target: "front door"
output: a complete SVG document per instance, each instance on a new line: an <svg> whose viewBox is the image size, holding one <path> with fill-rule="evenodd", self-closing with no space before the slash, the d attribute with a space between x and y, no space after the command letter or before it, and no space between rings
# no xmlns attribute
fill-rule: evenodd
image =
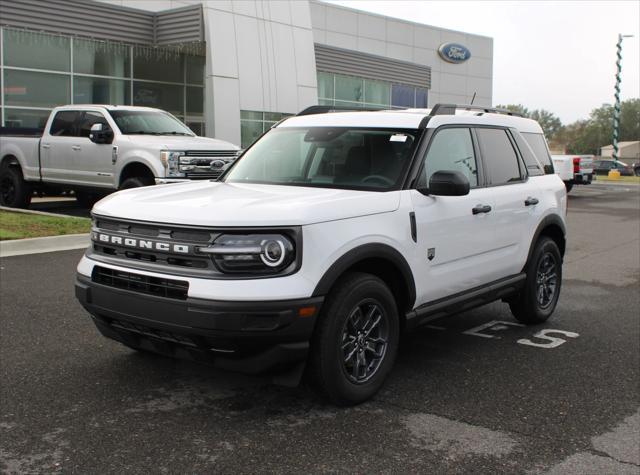
<svg viewBox="0 0 640 475"><path fill-rule="evenodd" d="M494 237L494 216L491 212L495 206L494 200L490 189L481 187L482 183L477 155L470 129L466 127L448 127L437 130L431 140L415 188L427 187L431 175L437 171L452 170L462 172L469 180L471 187L470 193L465 196L426 196L415 190L411 190L411 198L415 214L417 234L416 279L418 305L476 287L491 281L496 274L493 252L495 248Z"/></svg>
<svg viewBox="0 0 640 475"><path fill-rule="evenodd" d="M97 111L84 111L80 121L76 153L74 157L75 168L80 176L77 177L83 182L96 187L114 187L114 168L112 150L113 146L110 144L99 144L92 142L89 138L91 126L95 124L102 124L104 130L112 129L102 113Z"/></svg>

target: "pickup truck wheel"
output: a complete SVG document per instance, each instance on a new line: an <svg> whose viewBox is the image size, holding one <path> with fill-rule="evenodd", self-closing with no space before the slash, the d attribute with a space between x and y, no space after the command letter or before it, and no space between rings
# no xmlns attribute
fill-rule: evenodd
<svg viewBox="0 0 640 475"><path fill-rule="evenodd" d="M568 193L572 190L573 186L573 183L565 182L564 182L566 190L567 194Z"/></svg>
<svg viewBox="0 0 640 475"><path fill-rule="evenodd" d="M314 383L335 403L341 405L351 405L361 403L372 397L379 390L393 366L397 353L399 337L399 323L396 304L393 295L384 282L375 276L359 272L348 274L338 282L328 296L317 325L312 344L310 368Z"/></svg>
<svg viewBox="0 0 640 475"><path fill-rule="evenodd" d="M0 170L0 205L15 208L27 208L31 202L32 194L31 186L25 182L19 169L5 165Z"/></svg>
<svg viewBox="0 0 640 475"><path fill-rule="evenodd" d="M131 177L124 180L120 186L120 190L135 188L140 187L153 185L154 181L153 178L145 177Z"/></svg>
<svg viewBox="0 0 640 475"><path fill-rule="evenodd" d="M537 243L525 271L527 276L524 287L518 296L510 302L510 309L515 318L522 323L529 324L541 323L547 320L555 309L560 293L562 277L562 258L557 245L553 240L547 237L542 237Z"/></svg>

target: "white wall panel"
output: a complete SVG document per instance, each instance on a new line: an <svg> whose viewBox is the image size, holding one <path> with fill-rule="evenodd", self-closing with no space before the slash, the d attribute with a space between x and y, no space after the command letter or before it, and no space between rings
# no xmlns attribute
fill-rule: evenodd
<svg viewBox="0 0 640 475"><path fill-rule="evenodd" d="M359 37L374 39L384 41L386 37L386 20L382 17L365 14L357 14L357 33Z"/></svg>

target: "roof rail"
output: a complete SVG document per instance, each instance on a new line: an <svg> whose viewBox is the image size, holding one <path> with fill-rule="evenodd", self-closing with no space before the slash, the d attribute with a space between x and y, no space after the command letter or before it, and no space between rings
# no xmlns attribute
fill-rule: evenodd
<svg viewBox="0 0 640 475"><path fill-rule="evenodd" d="M378 111L387 110L384 108L360 107L337 106L327 105L313 105L315 106L310 106L299 112L296 116L300 116L316 114L321 114L333 112L346 112L369 111Z"/></svg>
<svg viewBox="0 0 640 475"><path fill-rule="evenodd" d="M519 117L524 117L524 115L520 113L505 109L461 104L443 104L437 103L432 109L430 116L441 115L455 115L456 110L462 110L477 111L487 113L492 113L501 114Z"/></svg>

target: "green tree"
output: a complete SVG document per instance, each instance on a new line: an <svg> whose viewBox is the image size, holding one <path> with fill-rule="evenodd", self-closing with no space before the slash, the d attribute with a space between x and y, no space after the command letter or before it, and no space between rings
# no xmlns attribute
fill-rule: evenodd
<svg viewBox="0 0 640 475"><path fill-rule="evenodd" d="M524 116L538 121L544 132L547 139L549 140L553 138L562 126L560 119L553 113L544 109L539 109L531 111L528 108L521 104L509 104L507 105L498 105L497 108L509 110L523 115Z"/></svg>

